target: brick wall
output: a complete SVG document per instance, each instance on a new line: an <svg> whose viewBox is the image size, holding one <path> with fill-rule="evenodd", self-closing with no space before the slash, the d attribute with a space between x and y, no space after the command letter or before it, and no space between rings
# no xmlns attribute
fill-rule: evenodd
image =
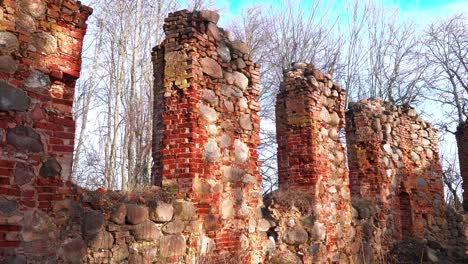
<svg viewBox="0 0 468 264"><path fill-rule="evenodd" d="M463 181L463 207L465 212L468 212L468 122L460 124L457 128L456 136L460 166L460 170Z"/></svg>
<svg viewBox="0 0 468 264"><path fill-rule="evenodd" d="M353 205L359 210L365 210L366 204L371 203L375 205L375 220L379 222L379 232L374 232L373 236L377 234L380 238L372 238L380 241L384 248L406 237L421 238L435 237L444 240L447 226L445 214L441 168L438 155L438 144L437 131L417 115L415 109L405 106L394 106L377 99L369 99L350 106L350 110L346 114L346 129L350 176L350 184L353 200Z"/></svg>
<svg viewBox="0 0 468 264"><path fill-rule="evenodd" d="M330 75L323 73L312 65L297 63L292 70L286 73L277 98L276 112L278 151L279 187L280 191L303 192L305 200L310 200L312 211L310 217L309 227L298 225L288 225L288 219L281 216L290 213L281 211L276 215L280 219L277 230L285 239L302 229L301 233L307 234L306 229L311 229L309 238L313 242L314 250L308 254L304 261L320 262L325 261L344 261L352 258L352 253L346 245L351 227L350 194L344 147L340 139L340 132L344 126L344 102L346 95L344 90L337 84L332 82ZM283 243L291 245L291 241L283 239ZM286 194L283 199L289 199ZM303 239L304 244L309 239Z"/></svg>
<svg viewBox="0 0 468 264"><path fill-rule="evenodd" d="M153 146L153 156L155 163L153 170L153 180L156 185L161 185L166 188L173 186L177 191L177 198L187 200L196 208L197 216L192 220L201 225L202 233L215 240L217 253L242 254L243 261L256 263L262 260L261 245L256 243L257 237L256 224L261 217L259 209L262 203L261 180L258 169L259 119L257 98L259 94L259 66L253 63L249 56L247 44L229 38L229 33L216 25L220 15L210 11L192 12L180 11L169 15L165 21L164 30L167 36L162 44L154 49L153 56L155 75L155 118ZM193 236L190 246L197 247L197 236Z"/></svg>

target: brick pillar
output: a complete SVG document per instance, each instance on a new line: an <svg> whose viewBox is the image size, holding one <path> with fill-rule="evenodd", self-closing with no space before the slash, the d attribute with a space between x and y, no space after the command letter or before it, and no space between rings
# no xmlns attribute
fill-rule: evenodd
<svg viewBox="0 0 468 264"><path fill-rule="evenodd" d="M279 186L281 190L288 189L294 192L301 191L311 194L315 220L317 230L323 226L327 235L322 237L325 247L320 247L313 261L323 261L329 259L336 259L338 252L344 253L345 239L351 220L348 172L346 168L345 151L343 144L340 139L340 134L344 126L344 104L346 93L338 84L332 82L330 75L322 73L312 65L298 63L294 69L286 73L277 98L276 113L278 149Z"/></svg>
<svg viewBox="0 0 468 264"><path fill-rule="evenodd" d="M461 175L463 179L463 207L465 212L468 212L468 122L460 124L457 128L456 137L458 149L460 168Z"/></svg>
<svg viewBox="0 0 468 264"><path fill-rule="evenodd" d="M57 1L23 0L4 0L0 7L0 213L1 217L0 230L0 257L4 254L16 254L8 251L20 245L18 234L23 228L22 213L29 210L50 212L53 202L65 199L70 193L69 185L75 134L75 122L72 116L72 107L75 83L80 74L82 42L86 31L86 20L92 10L73 0ZM38 247L45 255L55 253L45 250L48 241L37 240Z"/></svg>
<svg viewBox="0 0 468 264"><path fill-rule="evenodd" d="M258 159L257 147L259 143L259 123L257 98L259 93L259 66L253 63L248 54L248 48L243 42L230 40L227 33L216 25L219 15L211 11L189 12L184 10L170 14L165 21L164 30L167 36L163 43L155 48L153 54L155 81L154 130L153 153L154 162L153 173L153 184L176 190L177 198L188 202L196 208L196 214L192 220L202 225L202 233L215 240L217 252L228 252L248 255L242 261L261 261L261 253L257 252L255 224L260 217L259 210L262 203L261 182ZM195 235L193 245L197 244Z"/></svg>
<svg viewBox="0 0 468 264"><path fill-rule="evenodd" d="M437 131L417 115L414 109L404 106L393 106L378 99L369 99L351 105L347 114L346 127L350 177L350 186L353 197L367 199L378 205L379 211L376 216L379 220L383 243L386 247L393 239L383 239L387 237L392 237L396 240L400 240L404 237L422 238L427 234L443 239L446 226L444 211L443 186L441 178L441 167L438 155L438 144Z"/></svg>

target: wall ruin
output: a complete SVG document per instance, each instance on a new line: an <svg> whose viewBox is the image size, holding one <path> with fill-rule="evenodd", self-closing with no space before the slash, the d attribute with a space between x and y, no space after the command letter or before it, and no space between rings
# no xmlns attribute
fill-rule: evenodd
<svg viewBox="0 0 468 264"><path fill-rule="evenodd" d="M363 222L370 219L379 224L367 223L368 227L375 230L364 236L365 241L373 245L375 255L381 250L388 251L395 241L400 241L404 238L414 238L418 239L427 238L444 240L447 228L441 173L441 167L438 155L438 144L437 131L418 116L413 108L405 106L393 106L378 99L369 99L350 105L350 109L346 114L346 134L350 174L350 184L353 200L353 205L357 208Z"/></svg>
<svg viewBox="0 0 468 264"><path fill-rule="evenodd" d="M177 198L185 201L195 208L197 215L191 221L200 228L199 234L192 234L188 243L195 246L199 245L199 236L204 236L214 241L216 253L242 254L241 258L244 263L257 263L262 261L263 255L259 241L266 235L259 236L257 225L261 220L260 208L262 204L261 179L258 168L259 123L257 98L259 94L259 66L253 63L249 56L246 44L230 38L229 34L217 26L219 15L211 11L190 12L183 10L169 15L165 21L164 30L167 36L162 44L154 49L153 55L155 79L155 119L153 147L153 156L155 163L153 170L154 183L167 188L171 186L177 189Z"/></svg>
<svg viewBox="0 0 468 264"><path fill-rule="evenodd" d="M468 212L468 122L460 124L457 128L456 134L456 138L458 149L458 153L460 166L460 170L463 181L462 190L463 188L463 207L465 212Z"/></svg>
<svg viewBox="0 0 468 264"><path fill-rule="evenodd" d="M341 142L339 133L344 127L344 105L346 94L337 83L333 83L329 74L323 73L312 65L299 63L290 71L286 73L277 98L276 113L278 148L279 192L290 190L303 193L310 206L307 212L299 212L295 213L288 208L277 207L275 211L278 219L279 243L287 244L291 249L295 246L305 247L303 260L307 263L316 262L344 262L352 260L354 254L347 245L351 240L353 233L351 225L350 194L348 176L345 160L345 150ZM301 233L300 240L292 239ZM286 194L283 199L288 199Z"/></svg>

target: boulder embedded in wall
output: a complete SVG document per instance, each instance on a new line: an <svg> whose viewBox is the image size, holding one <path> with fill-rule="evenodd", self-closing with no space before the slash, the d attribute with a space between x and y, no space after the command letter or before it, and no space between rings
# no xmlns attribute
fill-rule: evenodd
<svg viewBox="0 0 468 264"><path fill-rule="evenodd" d="M30 75L23 83L25 87L30 88L37 88L48 87L51 83L49 76L39 71L35 71L30 74Z"/></svg>
<svg viewBox="0 0 468 264"><path fill-rule="evenodd" d="M13 34L9 32L0 32L0 50L5 53L10 53L16 50L18 50L19 45L18 38Z"/></svg>
<svg viewBox="0 0 468 264"><path fill-rule="evenodd" d="M176 218L180 218L182 220L191 220L192 218L195 214L196 210L192 202L186 201L176 201L174 204L174 213Z"/></svg>
<svg viewBox="0 0 468 264"><path fill-rule="evenodd" d="M35 132L32 128L23 125L19 125L14 128L8 130L7 135L7 142L12 145L16 147L19 151L28 151L37 153L43 151L43 147L40 138L39 134Z"/></svg>
<svg viewBox="0 0 468 264"><path fill-rule="evenodd" d="M239 168L227 166L223 166L222 168L221 166L221 172L223 177L223 181L228 182L236 183L243 179L244 174L245 176L245 171Z"/></svg>
<svg viewBox="0 0 468 264"><path fill-rule="evenodd" d="M182 233L185 229L185 225L180 219L176 219L172 221L163 226L162 231L166 234L178 234Z"/></svg>
<svg viewBox="0 0 468 264"><path fill-rule="evenodd" d="M221 155L220 150L215 140L210 140L205 144L204 149L203 156L206 161L211 163L214 162L218 161Z"/></svg>
<svg viewBox="0 0 468 264"><path fill-rule="evenodd" d="M125 222L127 211L126 205L121 203L122 204L117 204L113 209L110 216L110 220L115 223L121 225L125 223Z"/></svg>
<svg viewBox="0 0 468 264"><path fill-rule="evenodd" d="M44 162L43 162L39 172L39 175L43 177L53 177L60 176L61 174L62 168L60 164L55 158L51 157Z"/></svg>
<svg viewBox="0 0 468 264"><path fill-rule="evenodd" d="M186 243L184 238L180 235L169 235L161 238L160 243L160 255L163 257L170 257L181 256L185 254L186 248Z"/></svg>
<svg viewBox="0 0 468 264"><path fill-rule="evenodd" d="M239 121L240 126L245 130L251 130L253 129L253 125L251 120L250 115L246 114L244 114L240 116Z"/></svg>
<svg viewBox="0 0 468 264"><path fill-rule="evenodd" d="M280 251L274 254L271 259L270 262L272 264L301 264L303 263L299 257L295 254L288 250L284 250L286 251Z"/></svg>
<svg viewBox="0 0 468 264"><path fill-rule="evenodd" d="M20 14L17 20L16 21L16 28L22 31L28 32L29 33L33 33L36 29L36 25L35 21L30 15L26 14Z"/></svg>
<svg viewBox="0 0 468 264"><path fill-rule="evenodd" d="M205 89L202 93L202 97L203 101L204 101L214 106L216 106L218 103L218 98L214 92L213 90Z"/></svg>
<svg viewBox="0 0 468 264"><path fill-rule="evenodd" d="M248 88L249 81L247 77L244 74L237 71L234 71L232 74L234 82L234 85L238 87L243 90L246 90L247 86Z"/></svg>
<svg viewBox="0 0 468 264"><path fill-rule="evenodd" d="M114 238L112 234L111 233L104 230L102 230L96 235L98 236L93 237L90 242L90 246L95 250L109 249L113 247L114 242Z"/></svg>
<svg viewBox="0 0 468 264"><path fill-rule="evenodd" d="M32 35L32 44L38 51L48 55L55 53L57 50L57 42L56 38L51 35L50 33L44 32L37 32Z"/></svg>
<svg viewBox="0 0 468 264"><path fill-rule="evenodd" d="M24 91L16 88L3 81L0 81L0 111L27 111L30 105L31 101Z"/></svg>
<svg viewBox="0 0 468 264"><path fill-rule="evenodd" d="M201 17L205 20L211 22L215 24L219 21L220 16L217 12L209 10L203 10L199 11Z"/></svg>
<svg viewBox="0 0 468 264"><path fill-rule="evenodd" d="M83 258L85 257L86 253L86 245L82 238L80 237L76 237L78 238L68 238L63 242L62 247L63 256L67 263L76 264L83 263Z"/></svg>
<svg viewBox="0 0 468 264"><path fill-rule="evenodd" d="M17 68L17 62L13 58L11 55L2 55L4 56L0 56L0 72L7 73L11 74L16 72Z"/></svg>
<svg viewBox="0 0 468 264"><path fill-rule="evenodd" d="M308 234L306 230L300 227L294 227L292 228L288 228L285 232L283 236L283 241L288 244L291 245L299 245L307 242L308 240Z"/></svg>
<svg viewBox="0 0 468 264"><path fill-rule="evenodd" d="M222 68L221 67L214 59L207 57L200 59L200 65L201 63L203 73L204 73L214 78L222 78L223 76Z"/></svg>
<svg viewBox="0 0 468 264"><path fill-rule="evenodd" d="M222 219L229 219L233 217L234 215L234 203L231 199L227 198L222 201L220 205L220 208Z"/></svg>
<svg viewBox="0 0 468 264"><path fill-rule="evenodd" d="M28 183L32 180L35 175L34 171L31 165L24 163L17 163L15 167L13 175L14 175L14 181L17 185L21 186Z"/></svg>
<svg viewBox="0 0 468 264"><path fill-rule="evenodd" d="M206 120L207 122L212 123L216 121L217 121L219 114L212 108L203 104L202 103L199 107L199 112L202 118Z"/></svg>
<svg viewBox="0 0 468 264"><path fill-rule="evenodd" d="M134 226L132 230L133 235L137 241L156 241L160 239L161 233L156 223L153 222L149 220L147 220L142 223Z"/></svg>
<svg viewBox="0 0 468 264"><path fill-rule="evenodd" d="M226 46L221 46L219 47L218 48L218 53L219 55L223 61L223 62L228 63L231 61L231 56L229 48Z"/></svg>
<svg viewBox="0 0 468 264"><path fill-rule="evenodd" d="M220 222L218 217L216 215L212 214L207 214L204 219L203 226L206 231L214 231L218 229L219 227Z"/></svg>
<svg viewBox="0 0 468 264"><path fill-rule="evenodd" d="M149 210L149 216L152 221L159 222L167 222L171 221L174 214L174 209L172 205L167 203L161 202L159 202L156 207L150 207Z"/></svg>
<svg viewBox="0 0 468 264"><path fill-rule="evenodd" d="M239 163L243 163L247 161L249 157L249 149L247 145L238 139L237 138L234 142L235 160Z"/></svg>
<svg viewBox="0 0 468 264"><path fill-rule="evenodd" d="M82 228L82 232L84 236L85 239L88 239L95 235L100 231L102 230L104 223L104 218L101 212L92 210L94 211L89 211L84 213L82 219L83 219Z"/></svg>
<svg viewBox="0 0 468 264"><path fill-rule="evenodd" d="M220 41L223 39L222 31L215 25L217 24L212 23L208 23L207 30L208 35L211 35L215 40Z"/></svg>
<svg viewBox="0 0 468 264"><path fill-rule="evenodd" d="M55 225L50 217L44 212L37 210L32 211L26 211L24 217L23 228L21 232L21 236L24 242L29 242L41 240L47 240L52 238L52 236L55 236L57 231Z"/></svg>
<svg viewBox="0 0 468 264"><path fill-rule="evenodd" d="M311 237L312 240L317 240L324 241L326 236L326 228L324 224L316 222L312 228Z"/></svg>
<svg viewBox="0 0 468 264"><path fill-rule="evenodd" d="M128 223L135 225L142 223L148 219L149 217L149 211L147 207L145 206L134 204L130 204L126 206L127 208L127 214L126 218Z"/></svg>
<svg viewBox="0 0 468 264"><path fill-rule="evenodd" d="M3 197L0 197L0 213L4 214L5 215L9 215L16 211L18 208L18 203L14 200L9 200Z"/></svg>
<svg viewBox="0 0 468 264"><path fill-rule="evenodd" d="M247 44L244 42L240 40L236 40L231 43L232 48L233 48L239 51L244 54L248 54L249 53L249 49Z"/></svg>
<svg viewBox="0 0 468 264"><path fill-rule="evenodd" d="M44 17L46 11L46 7L44 3L40 0L19 0L17 3L18 9L22 11L22 12L30 15L34 17L35 18L40 19Z"/></svg>

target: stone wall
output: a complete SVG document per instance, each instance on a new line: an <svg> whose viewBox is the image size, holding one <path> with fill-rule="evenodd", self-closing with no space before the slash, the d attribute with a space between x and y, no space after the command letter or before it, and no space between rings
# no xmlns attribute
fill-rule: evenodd
<svg viewBox="0 0 468 264"><path fill-rule="evenodd" d="M286 244L290 250L297 246L311 249L304 249L304 255L303 260L307 263L311 262L338 261L344 262L352 259L353 254L347 244L352 237L349 183L345 157L345 150L340 138L340 132L344 127L344 102L346 95L339 85L332 82L330 75L321 72L312 65L297 63L292 70L287 72L277 97L276 114L278 148L279 192L287 190L295 192L303 192L303 196L300 200L309 200L311 210L296 214L289 206L276 208L276 218L280 247L282 243ZM300 241L291 238L300 233ZM289 199L286 194L283 199Z"/></svg>
<svg viewBox="0 0 468 264"><path fill-rule="evenodd" d="M460 166L460 170L463 181L463 207L466 213L468 210L468 122L466 122L461 124L457 127L456 136Z"/></svg>
<svg viewBox="0 0 468 264"><path fill-rule="evenodd" d="M367 245L373 248L375 256L381 251L386 252L395 241L400 241L404 238L414 238L419 239L426 238L444 240L447 228L443 195L443 186L441 176L441 167L438 155L438 144L437 131L417 115L414 109L404 106L393 106L378 99L368 99L350 105L350 109L346 114L346 129L350 176L350 184L353 200L353 206L357 209L359 224L364 228L358 229Z"/></svg>
<svg viewBox="0 0 468 264"><path fill-rule="evenodd" d="M217 26L219 15L211 11L189 12L185 10L172 13L165 21L164 30L167 36L162 44L154 49L153 56L155 80L155 118L153 146L153 156L155 163L153 170L154 184L177 189L177 199L188 201L195 209L197 214L192 223L200 228L200 233L192 234L187 243L196 248L200 243L202 235L214 241L216 252L223 253L239 254L243 263L260 263L263 258L263 253L261 239L267 236L258 232L257 225L261 218L260 209L262 203L261 180L258 168L259 123L257 98L259 94L259 66L253 63L248 54L248 48L245 43L230 38L230 34Z"/></svg>
<svg viewBox="0 0 468 264"><path fill-rule="evenodd" d="M51 213L55 202L71 197L70 177L75 131L75 123L72 116L72 107L75 83L80 73L82 43L86 30L85 22L92 10L75 1L3 0L0 7L0 237L0 256L13 255L33 257L35 254L54 255L57 249L50 242L51 238L45 233L41 236L30 235L35 229L42 228L42 223L37 223L38 215Z"/></svg>

